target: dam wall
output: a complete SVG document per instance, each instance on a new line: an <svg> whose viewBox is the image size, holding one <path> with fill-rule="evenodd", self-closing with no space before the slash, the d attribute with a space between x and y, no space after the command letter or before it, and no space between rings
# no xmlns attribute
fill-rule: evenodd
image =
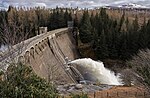
<svg viewBox="0 0 150 98"><path fill-rule="evenodd" d="M28 56L28 51L26 54L25 52L25 57L27 54L29 61L27 61L28 65L31 65L36 74L43 78L44 78L49 81L57 82L62 83L68 83L75 82L69 74L71 73L67 72L67 64L66 58L70 59L68 60L73 60L77 58L79 58L78 57L75 44L73 43L75 42L71 34L72 33L67 30L66 30L59 32L54 35L50 36L45 39L44 39L40 42L30 49L29 54Z"/></svg>
<svg viewBox="0 0 150 98"><path fill-rule="evenodd" d="M14 46L12 47L15 49L11 50L11 53L6 53L7 55L2 56L5 57L1 59L2 62L6 61L11 56L12 56L18 61L23 63L28 66L31 66L36 74L41 77L45 79L50 82L54 82L58 84L67 83L74 83L76 82L74 78L72 77L72 73L68 70L68 66L67 64L68 60L73 60L79 57L78 54L76 47L75 41L73 37L72 32L66 28L61 28L63 29L59 29L43 33L32 38L28 39L21 43ZM18 53L19 49L18 47L22 47L21 49L21 53Z"/></svg>

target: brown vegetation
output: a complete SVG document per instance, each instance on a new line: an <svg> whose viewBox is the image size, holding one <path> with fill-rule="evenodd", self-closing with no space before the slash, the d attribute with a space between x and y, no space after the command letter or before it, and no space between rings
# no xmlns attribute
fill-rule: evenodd
<svg viewBox="0 0 150 98"><path fill-rule="evenodd" d="M133 23L131 22L135 19L136 15L138 17L138 21L140 25L142 25L145 19L147 22L150 18L149 15L150 17L150 11L143 10L143 11L134 10L130 9L131 10L127 10L123 9L125 10L121 9L106 9L107 14L113 19L118 20L120 20L123 13L125 13L125 19L128 17L130 23ZM93 10L89 10L89 14L97 15L96 14L97 12L98 14L100 10L99 9L95 9ZM82 13L83 15L84 10L78 10L80 11L76 11L78 12L76 13L79 19L81 19Z"/></svg>

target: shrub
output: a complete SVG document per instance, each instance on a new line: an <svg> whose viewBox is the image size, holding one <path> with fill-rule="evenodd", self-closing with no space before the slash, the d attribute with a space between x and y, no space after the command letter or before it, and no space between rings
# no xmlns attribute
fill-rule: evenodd
<svg viewBox="0 0 150 98"><path fill-rule="evenodd" d="M17 66L13 65L10 65L6 72L4 74L5 78L1 81L0 82L0 94L1 98L55 98L57 96L55 88L48 83L43 79L39 77L33 72L31 67L28 67L22 64L18 64Z"/></svg>

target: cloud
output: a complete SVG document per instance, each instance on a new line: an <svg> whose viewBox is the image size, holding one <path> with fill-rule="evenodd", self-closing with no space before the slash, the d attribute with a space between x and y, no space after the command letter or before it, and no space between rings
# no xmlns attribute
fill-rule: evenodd
<svg viewBox="0 0 150 98"><path fill-rule="evenodd" d="M132 3L136 3L140 5L143 5L149 7L150 5L150 0L0 0L0 7L8 7L9 5L18 6L24 6L31 7L38 6L53 7L53 8L57 6L62 7L78 7L76 6L83 8L87 7L85 8L100 6L111 5L116 6L124 4Z"/></svg>

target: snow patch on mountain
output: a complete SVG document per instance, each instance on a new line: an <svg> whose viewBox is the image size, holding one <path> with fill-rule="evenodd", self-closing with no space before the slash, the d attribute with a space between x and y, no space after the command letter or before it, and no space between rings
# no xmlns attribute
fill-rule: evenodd
<svg viewBox="0 0 150 98"><path fill-rule="evenodd" d="M120 5L117 7L124 8L148 8L148 7L141 5L133 3L127 3L129 4L124 4L120 6Z"/></svg>

